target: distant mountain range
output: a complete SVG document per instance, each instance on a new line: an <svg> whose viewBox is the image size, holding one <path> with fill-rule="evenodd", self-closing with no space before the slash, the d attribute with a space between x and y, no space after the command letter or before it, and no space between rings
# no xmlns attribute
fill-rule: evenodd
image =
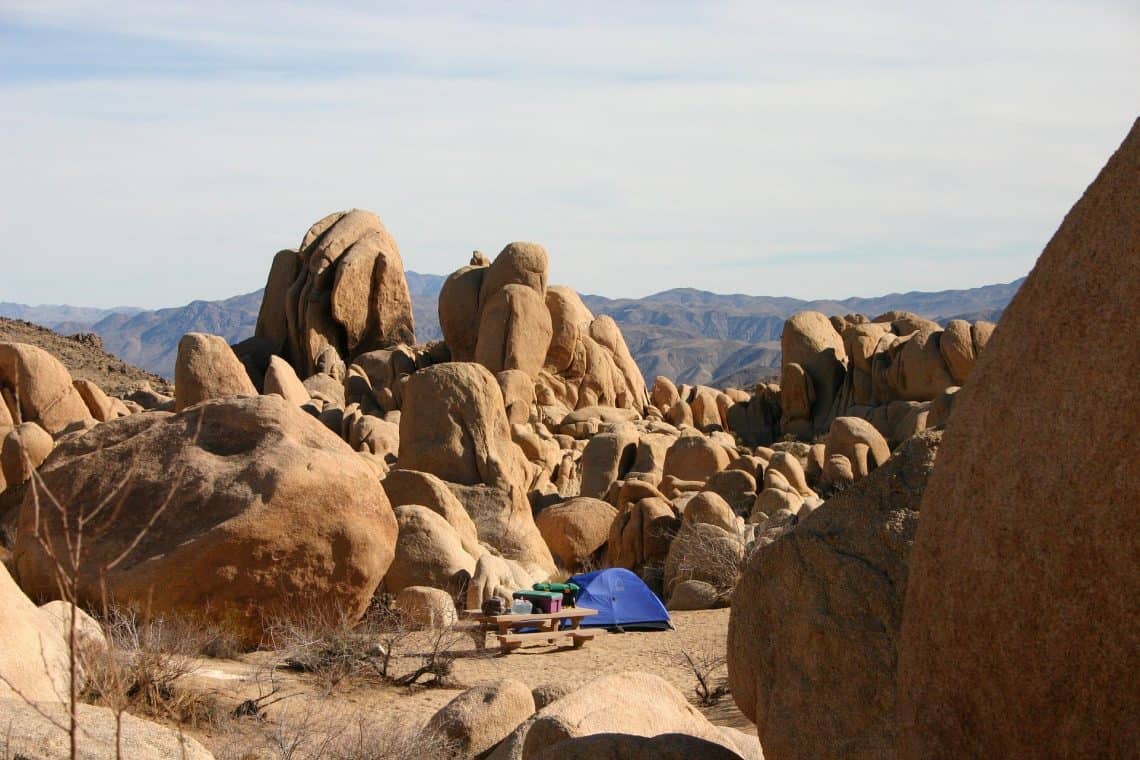
<svg viewBox="0 0 1140 760"><path fill-rule="evenodd" d="M744 387L777 374L780 361L780 334L785 320L797 311L816 310L832 316L859 312L872 316L891 310L907 310L942 323L953 318L997 320L1025 278L1013 282L963 290L891 294L879 297L808 301L784 297L725 295L685 288L666 291L639 299L615 299L586 295L582 299L595 314L610 314L622 329L633 356L649 382L659 374L679 382ZM47 326L63 334L93 332L101 337L107 350L130 363L171 378L179 339L188 331L215 333L234 343L252 335L263 292L257 291L218 301L195 301L185 306L155 310L128 308L101 309L63 305L37 306L0 302L0 316L21 319ZM408 272L407 277L413 303L417 339L424 341L441 339L436 304L444 276Z"/></svg>

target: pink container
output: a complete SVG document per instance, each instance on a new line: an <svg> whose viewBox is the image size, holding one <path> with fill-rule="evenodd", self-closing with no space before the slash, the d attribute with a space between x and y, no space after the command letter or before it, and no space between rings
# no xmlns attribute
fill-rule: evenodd
<svg viewBox="0 0 1140 760"><path fill-rule="evenodd" d="M561 612L562 608L563 594L556 592L538 591L528 590L526 591L516 591L511 595L517 599L524 599L530 602L534 605L536 612L540 612L546 614Z"/></svg>

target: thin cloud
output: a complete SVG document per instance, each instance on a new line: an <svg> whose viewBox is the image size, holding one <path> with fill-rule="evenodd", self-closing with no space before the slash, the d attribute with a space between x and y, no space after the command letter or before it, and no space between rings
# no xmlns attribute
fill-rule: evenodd
<svg viewBox="0 0 1140 760"><path fill-rule="evenodd" d="M2 111L0 218L6 233L0 301L158 305L225 296L261 287L273 251L297 244L307 225L335 208L364 207L377 211L397 238L409 269L445 273L465 262L474 247L494 254L510 239L538 239L552 251L552 278L588 292L633 296L679 286L820 298L978 285L1020 277L1135 117L1133 71L1140 67L1140 52L1129 35L1137 16L1128 6L1052 5L863 7L828 2L757 12L754 4L584 6L571 15L491 4L463 14L441 3L378 14L359 4L5 2L0 8L5 37L26 42L0 54Z"/></svg>

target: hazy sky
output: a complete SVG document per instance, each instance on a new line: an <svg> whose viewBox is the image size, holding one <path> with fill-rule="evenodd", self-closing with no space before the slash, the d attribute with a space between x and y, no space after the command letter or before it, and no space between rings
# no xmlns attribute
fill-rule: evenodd
<svg viewBox="0 0 1140 760"><path fill-rule="evenodd" d="M153 306L229 296L262 287L274 251L298 245L309 224L331 211L354 207L376 210L397 240L407 269L444 274L467 262L473 248L493 255L512 239L541 241L551 253L551 279L594 294L638 296L673 287L816 298L975 286L1023 276L1064 215L1124 136L1140 107L1140 4L1135 3L622 2L510 3L37 0L0 0L0 301Z"/></svg>

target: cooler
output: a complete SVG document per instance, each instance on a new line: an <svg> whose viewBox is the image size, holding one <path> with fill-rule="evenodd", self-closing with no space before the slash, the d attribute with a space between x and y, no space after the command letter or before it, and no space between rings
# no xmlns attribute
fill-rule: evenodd
<svg viewBox="0 0 1140 760"><path fill-rule="evenodd" d="M563 596L562 592L535 590L523 590L514 592L512 595L514 599L523 599L532 603L538 612L547 613L561 612Z"/></svg>

